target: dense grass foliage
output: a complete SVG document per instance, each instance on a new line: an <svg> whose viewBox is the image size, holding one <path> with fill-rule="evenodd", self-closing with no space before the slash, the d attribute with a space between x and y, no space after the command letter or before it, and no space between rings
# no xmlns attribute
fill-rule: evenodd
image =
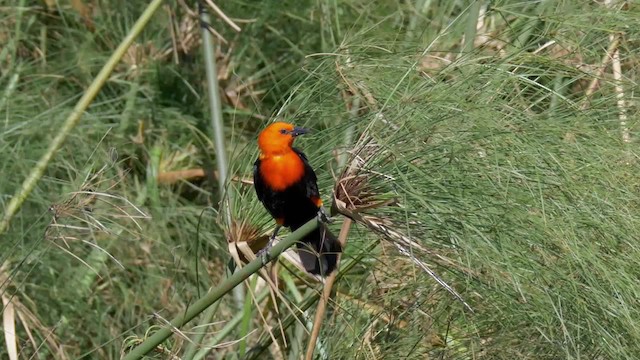
<svg viewBox="0 0 640 360"><path fill-rule="evenodd" d="M315 351L318 358L567 359L631 359L640 357L640 248L636 231L640 226L637 146L639 6L617 1L348 1L237 1L216 3L243 30L237 33L215 13L216 55L230 166L232 201L222 202L213 170L215 163L197 9L189 2L169 2L156 14L114 72L0 238L0 296L3 302L2 358L12 354L5 342L15 332L19 358L118 358L226 278L236 242L261 242L274 225L256 198L250 184L257 132L275 117L309 127L315 132L297 141L316 169L325 204L331 204L334 192L358 218L349 233L343 269ZM92 80L146 6L147 1L0 2L0 174L0 210L14 196ZM229 294L207 315L178 332L149 356L156 358L303 358L316 297L321 286L283 259L278 269L279 295L268 296L264 280L252 279L244 287L246 299ZM338 233L344 216L336 213L333 228ZM452 289L447 290L427 272L432 271Z"/></svg>

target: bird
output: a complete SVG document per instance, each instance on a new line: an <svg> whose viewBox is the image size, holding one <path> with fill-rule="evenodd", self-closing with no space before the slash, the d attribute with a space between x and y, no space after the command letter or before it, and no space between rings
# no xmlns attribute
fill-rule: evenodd
<svg viewBox="0 0 640 360"><path fill-rule="evenodd" d="M261 253L269 250L282 226L294 231L312 219L317 217L320 221L318 227L300 240L297 244L297 250L304 268L309 273L326 277L336 269L338 261L338 255L342 250L339 241L327 228L328 219L319 193L316 175L305 154L293 146L294 139L299 136L308 133L307 129L284 122L276 122L267 126L258 136L259 157L254 164L253 170L254 186L257 197L276 222L276 227L267 245Z"/></svg>

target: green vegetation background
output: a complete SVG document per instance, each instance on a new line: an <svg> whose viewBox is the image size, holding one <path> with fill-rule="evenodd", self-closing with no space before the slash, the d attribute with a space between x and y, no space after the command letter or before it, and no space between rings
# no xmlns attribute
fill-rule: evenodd
<svg viewBox="0 0 640 360"><path fill-rule="evenodd" d="M349 185L367 219L394 231L383 234L359 222L351 231L343 262L356 261L340 280L316 349L319 358L342 359L633 359L640 358L640 214L637 141L640 5L621 1L537 1L355 0L216 2L242 30L238 33L214 13L211 25L216 32L216 55L233 189L233 223L219 217L219 189L214 178L197 173L215 167L200 28L193 2L167 2L136 40L0 239L0 292L3 302L4 338L13 323L21 358L115 359L225 278L230 257L228 241L248 240L270 232L273 224L243 179L250 179L257 133L274 117L315 129L313 134L297 142L317 169L325 203L329 203L345 157L366 181ZM4 207L46 149L75 104L148 3L142 0L32 1L0 1L0 210ZM223 298L208 327L197 322L177 333L149 356L182 359L197 333L205 333L196 358L251 358L253 349L271 342L267 332L321 286L282 266L278 316L268 300L246 306L237 293ZM312 309L284 331L288 342L268 348L265 357L299 359L306 348ZM473 313L420 268L427 265L459 293ZM9 356L3 337L0 358ZM187 170L200 174L175 180Z"/></svg>

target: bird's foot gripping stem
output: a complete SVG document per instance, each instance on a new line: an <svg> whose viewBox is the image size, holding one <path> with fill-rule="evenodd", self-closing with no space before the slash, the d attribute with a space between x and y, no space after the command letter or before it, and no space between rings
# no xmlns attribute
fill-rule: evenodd
<svg viewBox="0 0 640 360"><path fill-rule="evenodd" d="M263 265L266 265L269 261L269 252L273 245L275 241L277 235L281 227L280 225L277 225L266 246L260 250L257 254L257 257L261 257Z"/></svg>
<svg viewBox="0 0 640 360"><path fill-rule="evenodd" d="M332 223L333 221L327 214L323 206L319 208L317 215L319 221L325 223Z"/></svg>

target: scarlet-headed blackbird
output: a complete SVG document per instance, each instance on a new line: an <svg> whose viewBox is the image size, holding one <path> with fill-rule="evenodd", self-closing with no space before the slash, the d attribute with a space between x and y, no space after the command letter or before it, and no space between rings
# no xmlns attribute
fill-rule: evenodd
<svg viewBox="0 0 640 360"><path fill-rule="evenodd" d="M326 221L326 217L318 189L316 175L303 152L292 146L295 137L307 133L307 130L284 122L277 122L270 125L261 132L258 138L258 143L260 154L254 165L254 185L258 198L276 221L277 225L269 243L271 245L281 226L287 227L294 231L312 219L317 216ZM341 246L335 236L330 233L322 221L317 228L297 243L298 252L304 267L309 273L325 276L332 272L336 267L338 254L341 250Z"/></svg>

